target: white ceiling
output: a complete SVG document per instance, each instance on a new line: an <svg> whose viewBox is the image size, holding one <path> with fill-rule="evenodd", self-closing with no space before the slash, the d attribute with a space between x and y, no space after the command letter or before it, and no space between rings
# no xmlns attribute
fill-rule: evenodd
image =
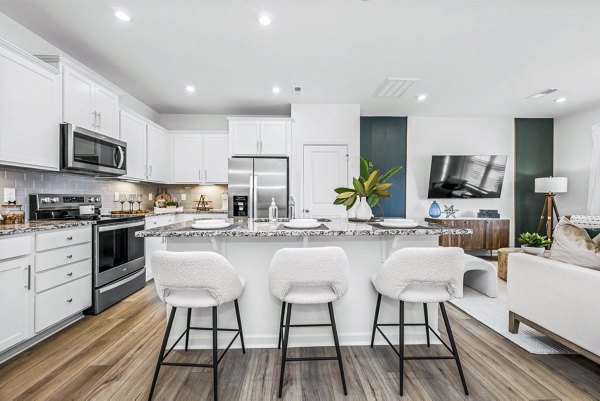
<svg viewBox="0 0 600 401"><path fill-rule="evenodd" d="M1 11L106 77L161 113L252 114L287 114L291 103L360 103L363 115L496 116L557 116L600 102L600 2L550 1L362 1L356 0L322 1L104 1L0 0ZM373 98L373 93L385 77L420 78L401 99ZM538 100L529 100L524 97L547 88L560 88L558 92ZM265 28L257 23L257 15L264 9L273 15L273 24ZM115 9L125 9L133 19L130 23L120 22L112 16ZM293 85L303 86L303 96L295 97L290 93ZM183 90L186 84L195 84L196 92L190 95ZM414 99L419 93L428 93L429 99L420 103ZM559 95L568 98L562 105L552 101ZM272 86L281 86L282 92L275 96L271 91Z"/></svg>

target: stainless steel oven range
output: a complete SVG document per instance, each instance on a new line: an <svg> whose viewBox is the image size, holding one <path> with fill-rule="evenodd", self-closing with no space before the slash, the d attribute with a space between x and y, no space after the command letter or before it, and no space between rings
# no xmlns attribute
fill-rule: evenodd
<svg viewBox="0 0 600 401"><path fill-rule="evenodd" d="M31 194L30 199L30 220L54 220L89 219L93 221L93 244L92 249L93 281L93 305L87 312L91 314L97 314L145 286L145 249L144 238L135 238L135 232L144 229L144 216L122 216L100 215L100 209L102 205L100 195L60 194ZM93 206L93 213L85 214L80 214L80 210L86 210L92 208L79 208L84 205Z"/></svg>

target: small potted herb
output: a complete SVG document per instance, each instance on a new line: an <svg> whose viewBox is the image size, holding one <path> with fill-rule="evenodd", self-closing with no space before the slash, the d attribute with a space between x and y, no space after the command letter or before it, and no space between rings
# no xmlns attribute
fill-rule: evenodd
<svg viewBox="0 0 600 401"><path fill-rule="evenodd" d="M545 250L547 245L551 244L551 242L546 236L542 236L536 233L525 232L520 235L519 242L523 251L529 254L535 255L539 255L543 254Z"/></svg>
<svg viewBox="0 0 600 401"><path fill-rule="evenodd" d="M170 209L173 209L178 207L178 203L173 201L170 201L166 202L165 206Z"/></svg>

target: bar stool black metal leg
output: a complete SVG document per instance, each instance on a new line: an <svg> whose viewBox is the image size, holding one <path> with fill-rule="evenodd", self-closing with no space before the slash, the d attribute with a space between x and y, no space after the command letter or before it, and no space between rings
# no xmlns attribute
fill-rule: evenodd
<svg viewBox="0 0 600 401"><path fill-rule="evenodd" d="M347 395L347 388L346 384L342 358L341 353L337 331L332 303L333 302L329 302L328 305L329 312L332 329L334 340L336 350L336 354L338 362L342 383L343 387L344 395Z"/></svg>
<svg viewBox="0 0 600 401"><path fill-rule="evenodd" d="M284 323L285 311L286 303L284 302L282 302L281 312L280 325L278 343L278 349L281 349L281 345L283 336L283 327Z"/></svg>
<svg viewBox="0 0 600 401"><path fill-rule="evenodd" d="M425 325L427 344L427 346L430 347L430 339L429 326L428 311L428 307L427 303L423 303L424 313Z"/></svg>
<svg viewBox="0 0 600 401"><path fill-rule="evenodd" d="M404 365L403 367L404 361L404 302L400 300L399 305L399 367L400 379L399 377L400 383L400 396L403 396L403 381Z"/></svg>
<svg viewBox="0 0 600 401"><path fill-rule="evenodd" d="M460 360L458 352L452 332L449 320L446 311L444 303L440 301L440 307L446 328L450 343L456 362L459 373L463 386L465 395L468 395L468 390Z"/></svg>
<svg viewBox="0 0 600 401"><path fill-rule="evenodd" d="M172 307L165 333L158 358L154 375L150 391L148 400L151 401L152 399L160 369L169 337L176 311L176 307Z"/></svg>
<svg viewBox="0 0 600 401"><path fill-rule="evenodd" d="M288 302L287 306L286 319L285 330L284 334L282 356L281 361L280 380L279 384L278 397L281 398L282 396L282 392L285 370L285 365L287 357L287 349L289 336L290 326L291 313L292 309L292 304Z"/></svg>
<svg viewBox="0 0 600 401"><path fill-rule="evenodd" d="M375 314L372 332L371 344L370 345L372 349L374 345L374 340L377 326L379 310L380 310L380 306L382 295L378 294L377 302L376 305Z"/></svg>
<svg viewBox="0 0 600 401"><path fill-rule="evenodd" d="M188 351L189 339L190 328L191 322L191 314L192 310L193 309L189 308L187 310L187 321L186 332L185 347L185 351Z"/></svg>
<svg viewBox="0 0 600 401"><path fill-rule="evenodd" d="M213 389L214 401L218 401L218 352L217 335L218 331L217 326L217 308L215 305L212 309L212 320L213 328L212 326L213 348Z"/></svg>
<svg viewBox="0 0 600 401"><path fill-rule="evenodd" d="M245 346L243 334L242 326L239 309L238 300L235 300L234 303L238 327L241 343L242 348L242 352L245 354Z"/></svg>

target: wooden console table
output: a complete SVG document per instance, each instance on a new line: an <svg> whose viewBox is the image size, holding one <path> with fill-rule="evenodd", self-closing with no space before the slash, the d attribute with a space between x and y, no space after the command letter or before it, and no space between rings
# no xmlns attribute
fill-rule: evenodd
<svg viewBox="0 0 600 401"><path fill-rule="evenodd" d="M469 228L473 231L473 235L441 235L439 241L439 245L449 247L460 247L466 250L487 250L491 251L509 246L510 230L510 219L504 219L460 218L426 218L425 221L438 224L454 227Z"/></svg>

